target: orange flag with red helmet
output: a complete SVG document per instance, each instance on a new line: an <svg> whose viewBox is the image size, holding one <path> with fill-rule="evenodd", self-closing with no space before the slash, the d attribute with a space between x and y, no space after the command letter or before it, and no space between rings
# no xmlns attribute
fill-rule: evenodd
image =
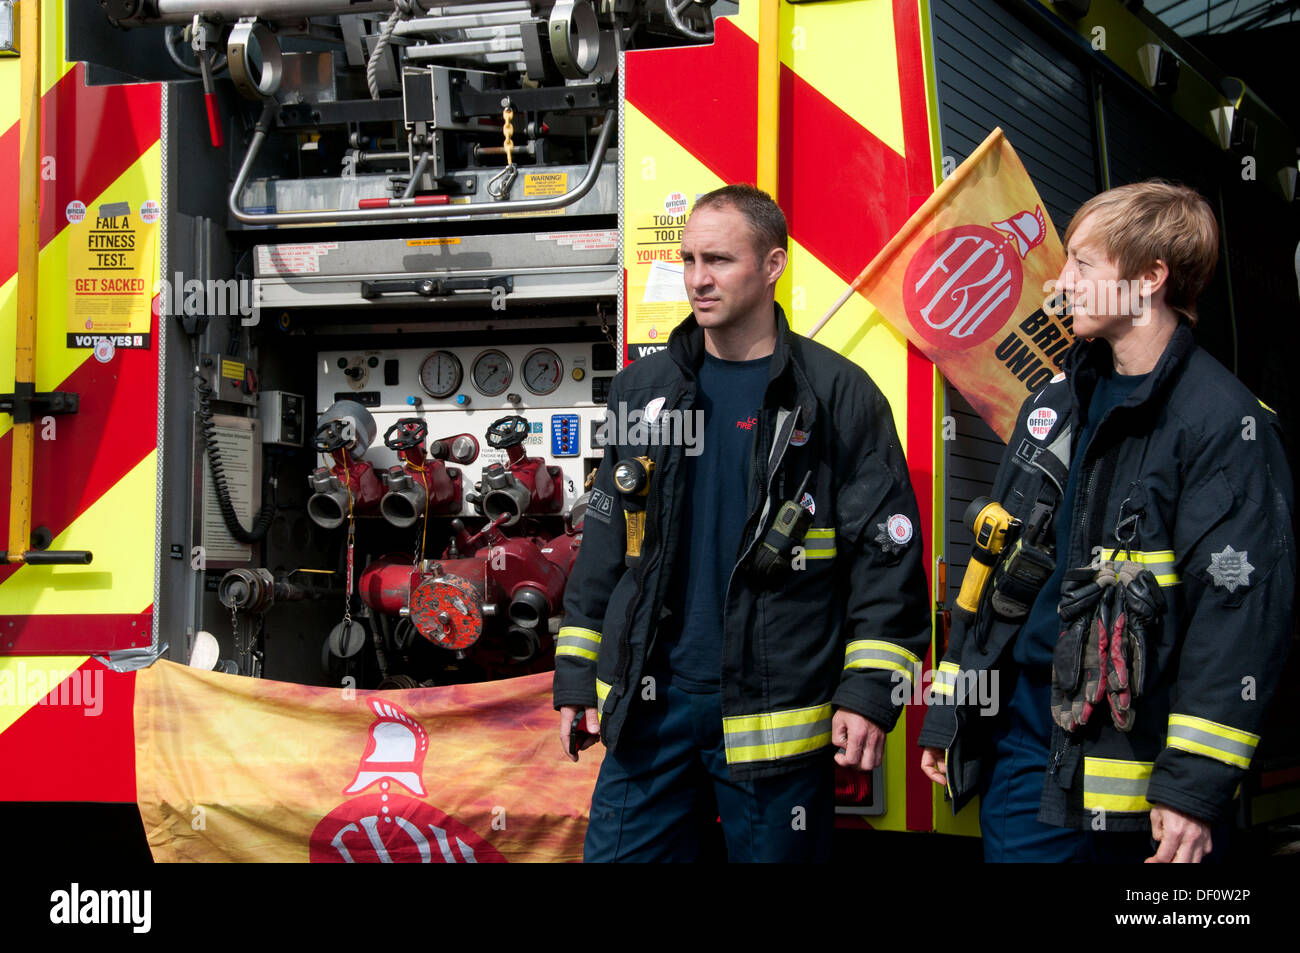
<svg viewBox="0 0 1300 953"><path fill-rule="evenodd" d="M855 291L861 293L904 336L936 364L1003 441L1009 439L1022 401L1058 373L1073 338L1069 316L1055 313L1054 284L1065 261L1061 243L1028 174L999 127L936 190L862 272L808 335L813 337Z"/></svg>
<svg viewBox="0 0 1300 953"><path fill-rule="evenodd" d="M563 757L551 697L552 672L486 683L384 692L308 686L219 674L160 660L137 675L135 703L137 798L150 848L156 861L390 862L461 863L580 860L588 810L603 747L588 749L576 765Z"/></svg>

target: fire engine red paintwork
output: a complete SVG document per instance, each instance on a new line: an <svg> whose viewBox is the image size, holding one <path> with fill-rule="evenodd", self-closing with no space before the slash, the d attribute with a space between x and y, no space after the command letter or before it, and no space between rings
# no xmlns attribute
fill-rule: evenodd
<svg viewBox="0 0 1300 953"><path fill-rule="evenodd" d="M454 475L450 473L444 461L428 457L423 445L407 450L397 451L406 472L423 487L428 497L428 509L433 514L459 513L462 505L462 485L459 471Z"/></svg>

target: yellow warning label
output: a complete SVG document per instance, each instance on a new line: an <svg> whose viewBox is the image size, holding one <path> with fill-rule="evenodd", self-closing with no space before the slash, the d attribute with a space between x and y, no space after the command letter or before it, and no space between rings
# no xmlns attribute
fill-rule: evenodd
<svg viewBox="0 0 1300 953"><path fill-rule="evenodd" d="M407 240L406 244L408 247L450 245L460 244L461 240L459 237L442 237L440 238L431 238Z"/></svg>
<svg viewBox="0 0 1300 953"><path fill-rule="evenodd" d="M524 197L539 197L563 195L567 190L567 172L545 172L543 173L527 173L524 177Z"/></svg>
<svg viewBox="0 0 1300 953"><path fill-rule="evenodd" d="M221 366L221 377L227 378L243 382L244 377L244 365L240 362L227 359L222 359Z"/></svg>

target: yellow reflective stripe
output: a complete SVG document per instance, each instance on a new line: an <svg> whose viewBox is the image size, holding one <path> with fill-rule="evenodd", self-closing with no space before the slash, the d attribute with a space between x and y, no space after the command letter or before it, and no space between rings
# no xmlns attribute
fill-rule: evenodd
<svg viewBox="0 0 1300 953"><path fill-rule="evenodd" d="M556 656L574 656L596 661L598 657L598 651L601 640L601 634L594 630L573 626L562 626L557 634L556 651Z"/></svg>
<svg viewBox="0 0 1300 953"><path fill-rule="evenodd" d="M1135 779L1144 779L1149 777L1153 768L1153 762L1145 762L1129 761L1096 757L1085 757L1085 773L1100 777Z"/></svg>
<svg viewBox="0 0 1300 953"><path fill-rule="evenodd" d="M811 724L830 716L831 708L830 702L822 705L770 713L723 717L724 733L761 730Z"/></svg>
<svg viewBox="0 0 1300 953"><path fill-rule="evenodd" d="M847 643L844 669L878 668L903 672L910 680L914 681L915 671L921 664L921 660L911 652L893 643L877 640L855 640Z"/></svg>
<svg viewBox="0 0 1300 953"><path fill-rule="evenodd" d="M1185 715L1171 714L1168 723L1167 746L1212 758L1243 769L1248 769L1259 740L1258 735L1205 719Z"/></svg>
<svg viewBox="0 0 1300 953"><path fill-rule="evenodd" d="M1172 727L1176 725L1190 727L1205 731L1227 740L1237 742L1248 746L1253 749L1258 743L1260 739L1259 735L1209 720L1193 716L1177 714L1170 714L1168 723Z"/></svg>
<svg viewBox="0 0 1300 953"><path fill-rule="evenodd" d="M1173 551L1154 551L1150 552L1134 551L1130 554L1125 554L1131 557L1131 561L1147 564L1174 561L1174 555Z"/></svg>
<svg viewBox="0 0 1300 953"><path fill-rule="evenodd" d="M603 709L605 700L609 693L611 688L610 684L604 682L598 679L595 679L598 702L597 708L598 720L598 724L603 718Z"/></svg>
<svg viewBox="0 0 1300 953"><path fill-rule="evenodd" d="M598 657L594 652L589 649L583 649L575 645L555 645L555 658L559 658L562 655L576 655L577 658L584 658L594 662Z"/></svg>
<svg viewBox="0 0 1300 953"><path fill-rule="evenodd" d="M835 530L831 527L821 529L809 529L805 535L804 544L804 554L807 559L830 559L836 555Z"/></svg>
<svg viewBox="0 0 1300 953"><path fill-rule="evenodd" d="M727 761L729 764L778 759L819 749L830 742L831 703L817 706L755 715L723 717L723 727Z"/></svg>
<svg viewBox="0 0 1300 953"><path fill-rule="evenodd" d="M887 659L864 657L845 663L844 670L872 669L891 670L901 672L911 681L915 682L915 667L902 662Z"/></svg>
<svg viewBox="0 0 1300 953"><path fill-rule="evenodd" d="M921 666L921 659L911 652L903 647L891 642L879 640L853 640L846 645L846 657L859 651L866 650L883 652L898 656L904 660L916 666Z"/></svg>
<svg viewBox="0 0 1300 953"><path fill-rule="evenodd" d="M1152 572L1158 584L1164 587L1180 584L1182 578L1174 570L1176 559L1175 553L1170 550L1144 552L1146 551L1117 552L1112 548L1106 548L1106 554L1114 554L1116 560L1121 561L1127 560L1141 564Z"/></svg>
<svg viewBox="0 0 1300 953"><path fill-rule="evenodd" d="M584 638L599 644L601 641L601 633L595 630L574 626L562 626L558 632L558 636L562 639L568 636L572 636Z"/></svg>
<svg viewBox="0 0 1300 953"><path fill-rule="evenodd" d="M1085 756L1083 803L1083 808L1088 811L1102 810L1126 813L1146 812L1151 808L1146 798L1147 785L1154 766L1153 762L1138 762L1099 758Z"/></svg>
<svg viewBox="0 0 1300 953"><path fill-rule="evenodd" d="M816 750L830 743L831 735L829 729L810 738L773 743L728 747L726 752L728 764L773 760Z"/></svg>
<svg viewBox="0 0 1300 953"><path fill-rule="evenodd" d="M950 696L954 695L955 686L960 670L959 664L942 660L936 673L935 671L931 686L933 691L941 695Z"/></svg>
<svg viewBox="0 0 1300 953"><path fill-rule="evenodd" d="M1085 790L1083 806L1086 811L1102 810L1125 813L1142 813L1150 810L1151 806L1144 794L1136 795L1124 795L1089 792Z"/></svg>

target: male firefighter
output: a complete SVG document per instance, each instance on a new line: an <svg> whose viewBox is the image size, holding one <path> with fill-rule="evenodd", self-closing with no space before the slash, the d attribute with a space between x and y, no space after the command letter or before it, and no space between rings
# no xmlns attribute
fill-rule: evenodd
<svg viewBox="0 0 1300 953"><path fill-rule="evenodd" d="M916 505L888 403L866 374L847 359L791 331L773 292L787 262L787 223L768 194L749 186L727 186L697 199L680 241L685 285L693 312L669 337L666 349L638 360L615 377L609 391L606 447L585 514L581 549L566 591L564 627L558 633L554 690L562 744L571 757L599 737L607 747L592 802L584 854L587 861L688 861L706 855L719 818L727 857L733 861L819 861L829 858L835 763L868 771L880 762L888 731L928 641L929 612ZM688 444L688 417L702 421L702 440Z"/></svg>
<svg viewBox="0 0 1300 953"><path fill-rule="evenodd" d="M1194 342L1195 305L1218 259L1218 225L1206 201L1192 189L1153 180L1110 190L1089 200L1076 213L1065 235L1067 258L1057 286L1069 304L1076 341L1059 376L1025 402L988 500L977 500L967 515L978 531L973 577L986 579L973 616L958 617L934 686L937 694L921 735L922 768L934 782L946 785L957 809L978 792L985 857L991 861L1116 861L1195 862L1221 856L1231 801L1251 761L1288 646L1295 566L1292 532L1293 488L1275 414ZM981 717L964 687L971 677L992 668L1014 684L1005 720Z"/></svg>

